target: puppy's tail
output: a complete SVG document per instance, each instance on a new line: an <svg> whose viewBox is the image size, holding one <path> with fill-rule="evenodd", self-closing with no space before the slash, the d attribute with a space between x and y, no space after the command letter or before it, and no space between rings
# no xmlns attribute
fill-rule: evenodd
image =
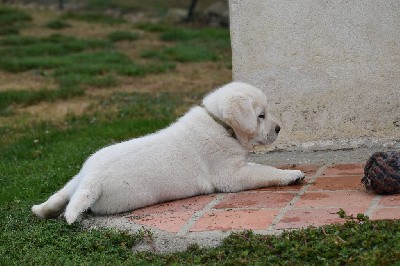
<svg viewBox="0 0 400 266"><path fill-rule="evenodd" d="M54 194L45 202L39 205L35 205L30 209L34 214L40 218L46 219L51 218L55 218L59 216L64 210L71 197L76 189L79 180L79 176L77 175L66 184L62 189L58 191Z"/></svg>

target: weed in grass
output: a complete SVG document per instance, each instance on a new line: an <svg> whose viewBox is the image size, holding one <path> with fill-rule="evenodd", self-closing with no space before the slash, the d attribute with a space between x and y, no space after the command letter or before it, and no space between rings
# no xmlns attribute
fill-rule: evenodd
<svg viewBox="0 0 400 266"><path fill-rule="evenodd" d="M113 42L124 41L132 41L137 40L139 35L136 33L131 32L127 31L115 31L108 34L108 38Z"/></svg>
<svg viewBox="0 0 400 266"><path fill-rule="evenodd" d="M57 30L62 29L69 27L71 27L71 24L67 22L62 20L57 19L55 20L51 20L47 22L45 26L48 28Z"/></svg>
<svg viewBox="0 0 400 266"><path fill-rule="evenodd" d="M111 24L109 25L125 23L126 21L125 19L121 18L119 18L104 14L100 13L84 13L72 12L68 12L59 17L62 19L72 19L84 21L92 23L94 23Z"/></svg>
<svg viewBox="0 0 400 266"><path fill-rule="evenodd" d="M353 221L364 222L369 220L369 217L360 213L355 217L353 216L355 215L347 215L345 211L342 209L340 209L337 213L339 217L346 220L347 221Z"/></svg>

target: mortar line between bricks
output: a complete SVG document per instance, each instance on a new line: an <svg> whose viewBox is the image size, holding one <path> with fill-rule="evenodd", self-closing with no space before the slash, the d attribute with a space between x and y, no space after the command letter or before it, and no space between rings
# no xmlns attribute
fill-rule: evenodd
<svg viewBox="0 0 400 266"><path fill-rule="evenodd" d="M217 195L216 193L216 198L207 204L202 210L198 211L195 212L186 222L181 228L176 235L179 236L184 236L188 234L190 229L195 223L200 218L208 211L210 211L215 206L223 200L226 194L230 194L228 193L218 193Z"/></svg>
<svg viewBox="0 0 400 266"><path fill-rule="evenodd" d="M268 227L267 231L276 230L274 228L280 221L289 209L293 209L294 204L299 200L302 195L304 195L307 190L309 186L311 186L314 181L320 176L327 167L326 165L322 165L310 179L306 185L304 185L302 189L297 193L296 194L291 201L287 203L285 207L282 208L269 227Z"/></svg>
<svg viewBox="0 0 400 266"><path fill-rule="evenodd" d="M343 174L329 175L325 175L319 177L324 178L340 177L354 177L363 176L363 174L361 173L357 174Z"/></svg>
<svg viewBox="0 0 400 266"><path fill-rule="evenodd" d="M369 217L370 219L373 213L377 208L379 202L382 198L382 196L381 195L377 195L372 201L370 205L367 209L365 213L365 215Z"/></svg>

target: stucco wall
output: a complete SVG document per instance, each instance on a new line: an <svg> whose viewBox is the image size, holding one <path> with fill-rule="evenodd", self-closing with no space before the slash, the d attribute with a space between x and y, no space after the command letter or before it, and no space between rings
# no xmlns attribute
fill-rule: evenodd
<svg viewBox="0 0 400 266"><path fill-rule="evenodd" d="M324 146L326 144L360 143L373 142L378 145L400 140L400 0L300 0L230 0L231 35L233 52L233 74L234 80L247 82L261 88L269 97L271 104L271 112L281 121L283 130L277 145L281 147L303 144Z"/></svg>

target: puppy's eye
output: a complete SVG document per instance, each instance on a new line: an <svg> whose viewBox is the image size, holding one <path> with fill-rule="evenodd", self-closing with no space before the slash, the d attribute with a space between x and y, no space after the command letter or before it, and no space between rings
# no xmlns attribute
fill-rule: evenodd
<svg viewBox="0 0 400 266"><path fill-rule="evenodd" d="M266 118L265 117L265 113L261 113L258 117L262 119Z"/></svg>

